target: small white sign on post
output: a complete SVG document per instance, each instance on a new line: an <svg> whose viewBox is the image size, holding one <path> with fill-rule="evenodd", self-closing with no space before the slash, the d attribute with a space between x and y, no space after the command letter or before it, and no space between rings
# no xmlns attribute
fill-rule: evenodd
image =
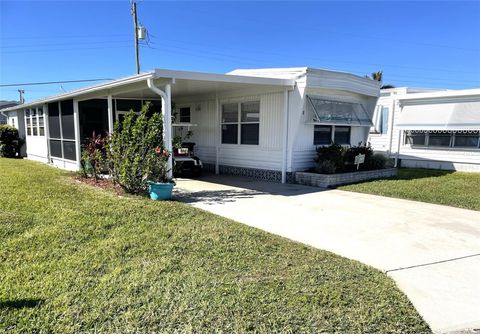
<svg viewBox="0 0 480 334"><path fill-rule="evenodd" d="M356 156L355 157L354 164L358 165L357 166L357 171L359 168L359 166L360 164L365 162L365 154L360 154Z"/></svg>

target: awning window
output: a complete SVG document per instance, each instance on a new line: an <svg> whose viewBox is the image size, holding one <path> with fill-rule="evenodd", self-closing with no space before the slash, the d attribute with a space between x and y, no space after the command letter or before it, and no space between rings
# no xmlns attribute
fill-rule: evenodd
<svg viewBox="0 0 480 334"><path fill-rule="evenodd" d="M476 102L445 103L414 105L408 105L404 106L400 115L399 120L396 125L399 129L412 130L476 130L480 129L480 101Z"/></svg>
<svg viewBox="0 0 480 334"><path fill-rule="evenodd" d="M307 123L311 124L338 125L361 126L365 126L369 127L372 126L371 118L362 105L358 103L345 102L325 99L325 98L316 97L307 95L306 103Z"/></svg>

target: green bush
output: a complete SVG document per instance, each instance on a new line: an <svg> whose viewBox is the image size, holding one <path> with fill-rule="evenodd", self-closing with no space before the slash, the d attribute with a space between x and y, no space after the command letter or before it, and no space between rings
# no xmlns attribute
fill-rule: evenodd
<svg viewBox="0 0 480 334"><path fill-rule="evenodd" d="M380 153L374 153L367 161L367 158L364 164L366 170L384 169L387 167L388 159L384 154Z"/></svg>
<svg viewBox="0 0 480 334"><path fill-rule="evenodd" d="M361 144L361 143L357 146L353 146L346 150L344 157L345 171L356 171L357 169L355 163L354 165L355 157L360 154L365 155L365 163L359 165L359 170L368 170L366 162L371 158L373 154L373 150L369 144Z"/></svg>
<svg viewBox="0 0 480 334"><path fill-rule="evenodd" d="M322 160L317 163L315 170L317 173L324 174L334 174L336 171L336 167L334 162L330 160Z"/></svg>
<svg viewBox="0 0 480 334"><path fill-rule="evenodd" d="M165 152L163 138L163 123L162 116L158 113L153 113L149 118L147 114L150 104L146 103L142 108L140 115L136 115L133 111L126 113L122 123L116 122L114 127L114 131L107 143L110 168L113 181L119 184L126 192L137 194L146 192L147 188L147 181L152 180L162 180L166 181L166 160L163 152ZM158 152L161 152L160 157Z"/></svg>
<svg viewBox="0 0 480 334"><path fill-rule="evenodd" d="M327 164L333 165L334 171L342 171L344 164L344 157L345 149L341 145L333 144L329 146L320 146L316 148L317 155L315 161L317 165L316 170L326 169L324 161L330 161Z"/></svg>
<svg viewBox="0 0 480 334"><path fill-rule="evenodd" d="M0 125L0 157L13 158L20 154L20 149L23 145L24 141L20 137L17 129L9 125Z"/></svg>

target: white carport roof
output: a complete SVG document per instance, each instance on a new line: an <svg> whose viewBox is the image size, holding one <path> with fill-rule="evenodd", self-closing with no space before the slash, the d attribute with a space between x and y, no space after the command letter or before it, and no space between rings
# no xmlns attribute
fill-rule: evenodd
<svg viewBox="0 0 480 334"><path fill-rule="evenodd" d="M421 93L399 99L402 109L399 120L396 125L399 129L412 130L480 130L480 89L470 89L472 90L451 91L431 93Z"/></svg>
<svg viewBox="0 0 480 334"><path fill-rule="evenodd" d="M265 88L272 87L278 88L283 87L293 87L295 84L295 80L274 78L254 77L226 74L220 74L197 72L172 70L160 69L156 69L152 71L107 82L40 99L20 105L4 109L3 111L7 111L16 110L60 100L75 98L81 99L111 94L119 97L124 96L134 97L130 94L135 91L135 96L147 98L159 97L149 89L146 82L148 78L153 78L158 86L174 81L175 83L172 87L172 95L177 96L200 95L210 93L218 93L225 92L236 89L243 89L261 86Z"/></svg>

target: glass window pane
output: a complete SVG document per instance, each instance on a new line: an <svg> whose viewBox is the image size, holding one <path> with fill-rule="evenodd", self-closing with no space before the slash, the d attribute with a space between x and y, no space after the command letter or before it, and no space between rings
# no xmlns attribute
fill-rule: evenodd
<svg viewBox="0 0 480 334"><path fill-rule="evenodd" d="M42 107L38 107L38 114L39 116L43 116L43 108Z"/></svg>
<svg viewBox="0 0 480 334"><path fill-rule="evenodd" d="M456 134L455 137L455 142L454 146L457 147L478 147L479 135L478 133L463 133L461 134Z"/></svg>
<svg viewBox="0 0 480 334"><path fill-rule="evenodd" d="M36 126L32 128L32 134L33 136L37 136L38 134L38 129Z"/></svg>
<svg viewBox="0 0 480 334"><path fill-rule="evenodd" d="M223 124L222 127L222 143L225 144L237 144L238 142L238 125L236 124Z"/></svg>
<svg viewBox="0 0 480 334"><path fill-rule="evenodd" d="M73 100L67 100L61 102L61 118L62 130L63 138L66 139L75 139L74 121L73 108Z"/></svg>
<svg viewBox="0 0 480 334"><path fill-rule="evenodd" d="M41 136L45 136L45 128L44 127L40 127L39 130L39 135Z"/></svg>
<svg viewBox="0 0 480 334"><path fill-rule="evenodd" d="M255 124L242 124L241 127L241 144L250 145L258 145L259 143L259 124L257 123Z"/></svg>
<svg viewBox="0 0 480 334"><path fill-rule="evenodd" d="M25 112L25 116L28 117L29 117L31 113L30 114L30 109L26 109Z"/></svg>
<svg viewBox="0 0 480 334"><path fill-rule="evenodd" d="M32 127L27 127L27 135L31 136L32 135L31 128Z"/></svg>
<svg viewBox="0 0 480 334"><path fill-rule="evenodd" d="M72 160L76 160L76 153L75 142L67 141L63 141L63 147L64 159Z"/></svg>
<svg viewBox="0 0 480 334"><path fill-rule="evenodd" d="M44 118L43 116L39 116L38 119L38 125L42 127L44 126Z"/></svg>
<svg viewBox="0 0 480 334"><path fill-rule="evenodd" d="M314 145L327 145L331 144L331 134L332 128L331 126L327 126L315 125L314 128Z"/></svg>
<svg viewBox="0 0 480 334"><path fill-rule="evenodd" d="M421 145L421 146L425 145L425 141L426 135L425 133L418 132L420 133L414 132L407 132L406 136L405 141L406 144L415 145Z"/></svg>
<svg viewBox="0 0 480 334"><path fill-rule="evenodd" d="M35 127L37 126L37 117L35 116L36 117L32 117L32 126Z"/></svg>
<svg viewBox="0 0 480 334"><path fill-rule="evenodd" d="M431 146L440 146L447 147L451 144L450 143L451 134L438 134L430 133L429 136L429 140L428 145Z"/></svg>
<svg viewBox="0 0 480 334"><path fill-rule="evenodd" d="M57 101L56 103L52 103L48 104L48 116L49 136L52 138L61 138L60 131L59 109Z"/></svg>
<svg viewBox="0 0 480 334"><path fill-rule="evenodd" d="M184 108L180 108L179 115L179 119L180 123L189 123L191 122L191 118L190 107L182 107Z"/></svg>
<svg viewBox="0 0 480 334"><path fill-rule="evenodd" d="M27 116L26 121L27 126L31 126L31 119L32 118L28 117Z"/></svg>
<svg viewBox="0 0 480 334"><path fill-rule="evenodd" d="M256 101L257 102L250 102L242 103L241 106L241 121L244 122L259 122L260 102Z"/></svg>
<svg viewBox="0 0 480 334"><path fill-rule="evenodd" d="M349 145L350 143L350 127L335 126L334 141L336 143L342 145Z"/></svg>
<svg viewBox="0 0 480 334"><path fill-rule="evenodd" d="M54 157L62 158L62 154L61 141L59 140L50 140L50 154L53 158ZM50 113L50 108L49 111Z"/></svg>
<svg viewBox="0 0 480 334"><path fill-rule="evenodd" d="M36 108L32 108L30 113L32 116L36 116L37 115Z"/></svg>
<svg viewBox="0 0 480 334"><path fill-rule="evenodd" d="M226 104L222 105L222 123L231 122L238 122L238 106L235 102L230 104Z"/></svg>
<svg viewBox="0 0 480 334"><path fill-rule="evenodd" d="M389 111L389 108L387 107L383 107L382 110L381 130L381 134L386 134L388 130Z"/></svg>
<svg viewBox="0 0 480 334"><path fill-rule="evenodd" d="M117 99L116 102L116 110L119 111L128 111L132 110L135 112L141 112L142 102L141 100L131 100Z"/></svg>

